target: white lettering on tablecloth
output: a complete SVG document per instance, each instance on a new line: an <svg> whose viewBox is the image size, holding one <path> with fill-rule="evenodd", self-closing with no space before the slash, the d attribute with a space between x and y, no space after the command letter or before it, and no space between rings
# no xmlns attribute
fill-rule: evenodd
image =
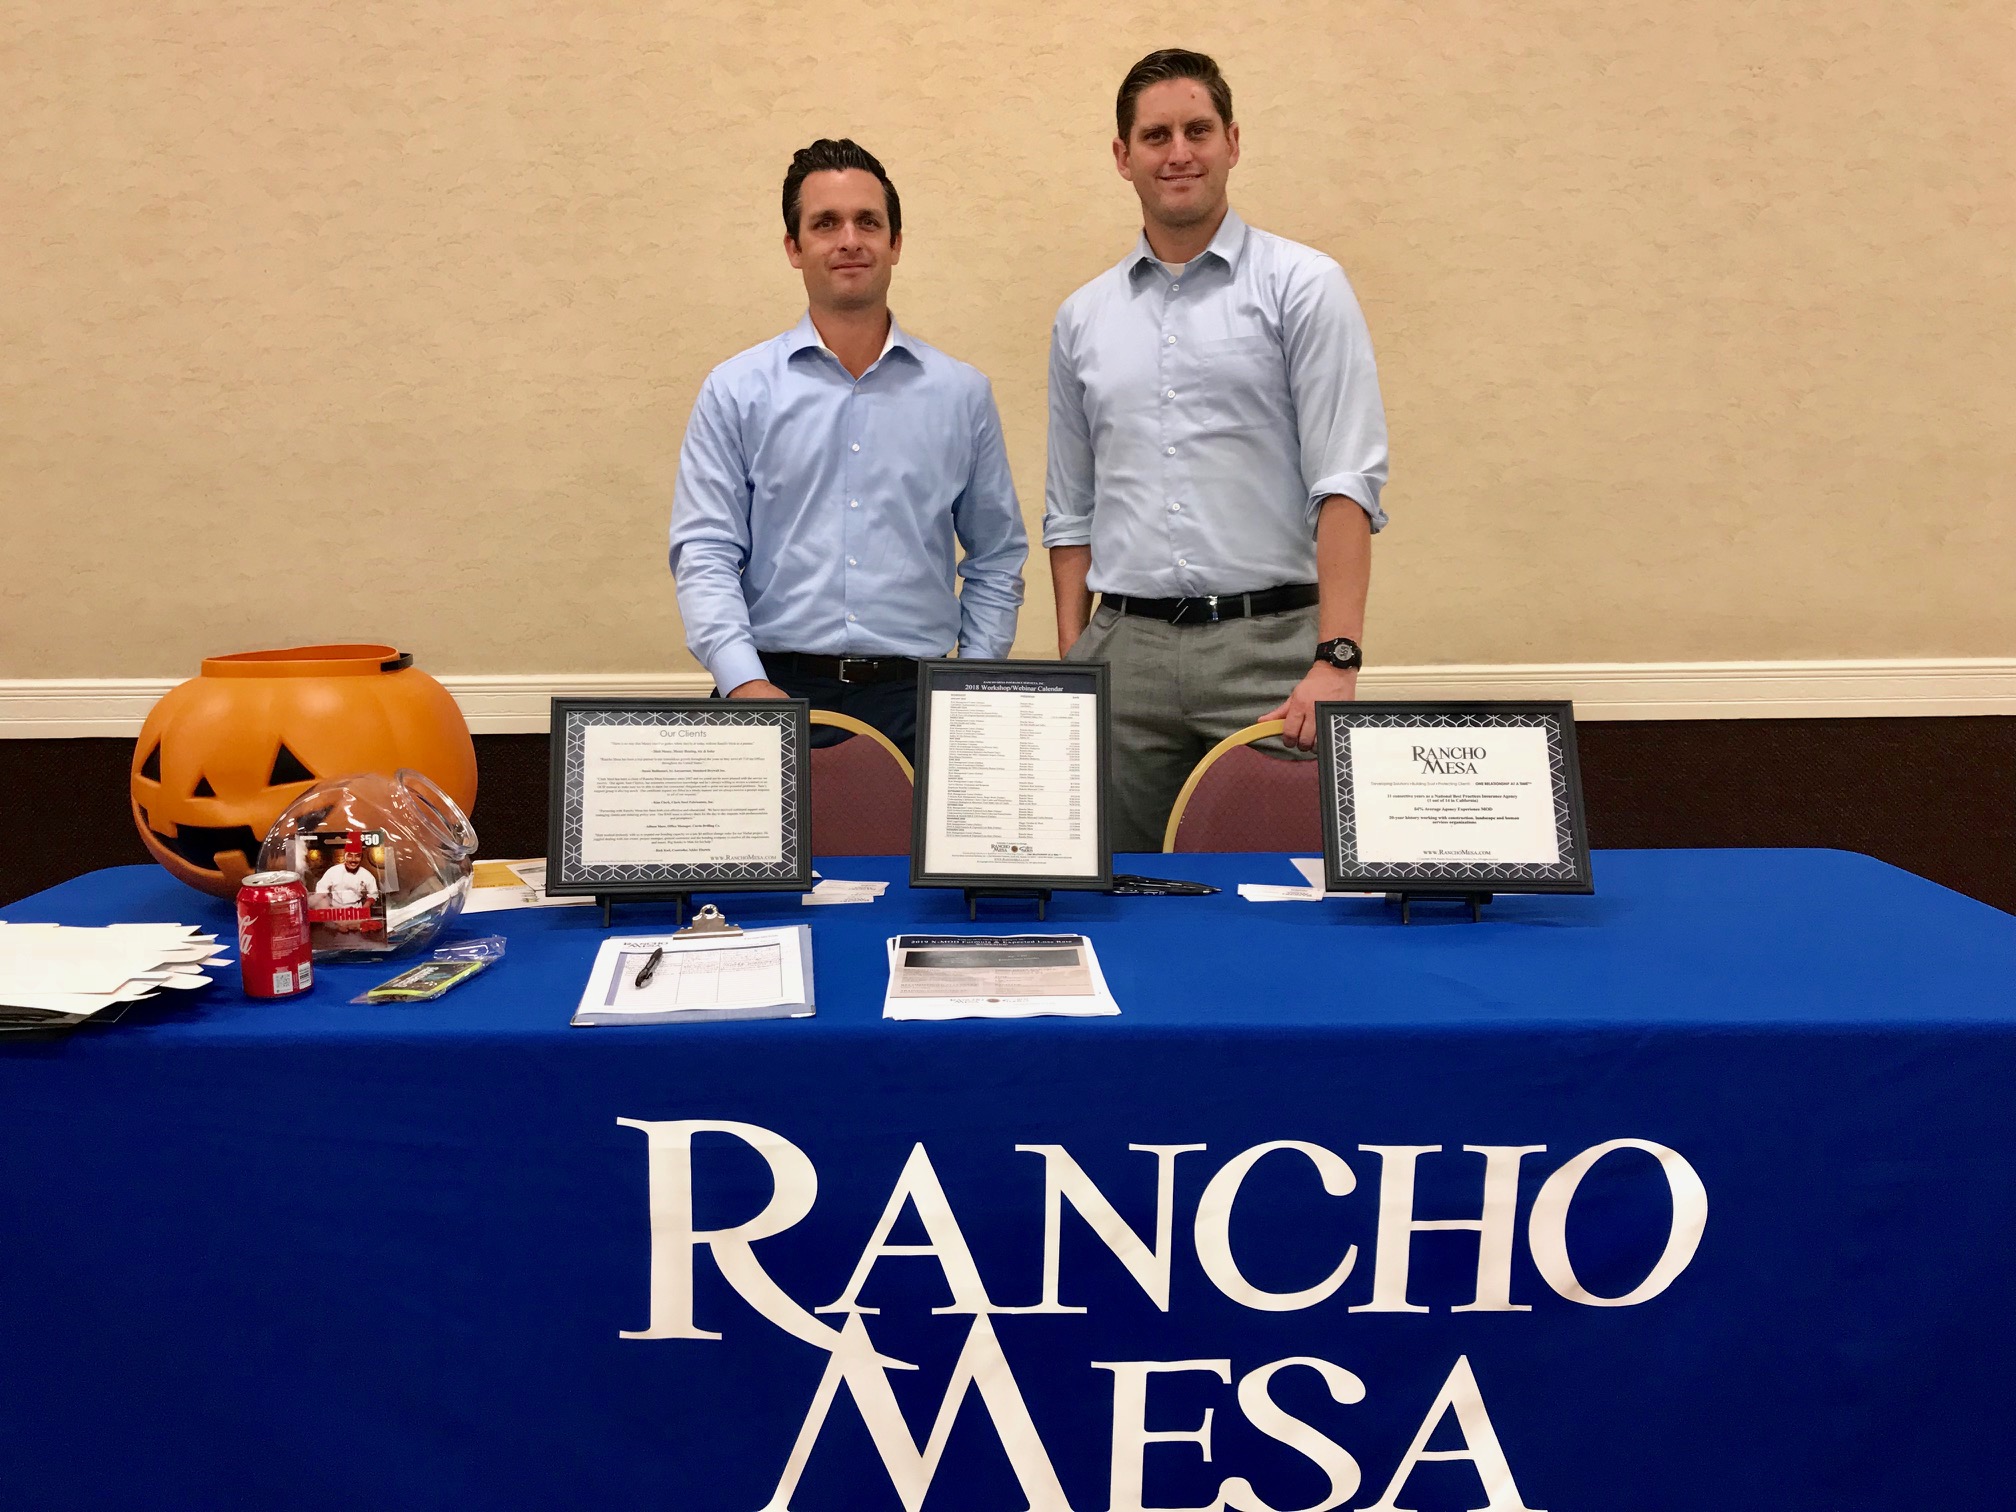
<svg viewBox="0 0 2016 1512"><path fill-rule="evenodd" d="M1194 1241L1200 1264L1213 1284L1230 1299L1254 1310L1292 1311L1314 1306L1334 1293L1351 1274L1357 1260L1357 1246L1351 1246L1328 1277L1307 1288L1291 1293L1266 1292L1250 1284L1238 1267L1230 1244L1230 1220L1233 1201L1241 1185L1262 1156L1278 1150L1292 1150L1306 1155L1316 1167L1326 1194L1343 1197L1355 1190L1356 1180L1347 1163L1333 1152L1307 1142L1283 1140L1253 1146L1228 1162L1209 1182L1199 1200L1194 1226Z"/></svg>
<svg viewBox="0 0 2016 1512"><path fill-rule="evenodd" d="M977 1395L1031 1512L1070 1512L1070 1506L989 1315L1085 1313L1062 1301L1061 1228L1067 1202L1159 1311L1170 1311L1177 1156L1205 1154L1206 1145L1129 1145L1157 1162L1153 1241L1134 1231L1063 1145L1016 1145L1044 1161L1040 1297L1029 1305L993 1301L926 1146L914 1143L837 1299L810 1311L774 1280L754 1254L753 1242L782 1235L808 1217L817 1197L818 1171L806 1152L776 1131L729 1120L617 1121L646 1135L652 1241L649 1325L623 1339L721 1340L694 1317L694 1264L703 1247L736 1295L769 1324L828 1353L827 1363L765 1512L787 1512L844 1386L906 1512L920 1512L965 1398ZM1651 1140L1618 1137L1580 1151L1545 1177L1526 1217L1526 1249L1541 1282L1566 1302L1598 1308L1639 1307L1664 1293L1691 1264L1705 1229L1709 1199L1698 1173L1679 1152ZM1547 1154L1545 1145L1463 1145L1484 1162L1478 1217L1417 1218L1414 1205L1418 1164L1445 1146L1365 1143L1356 1147L1381 1162L1369 1293L1347 1311L1422 1315L1434 1310L1407 1295L1413 1238L1421 1232L1464 1231L1478 1235L1475 1294L1449 1312L1533 1312L1534 1303L1512 1300L1520 1175L1527 1159ZM950 1300L930 1311L973 1319L929 1431L921 1445L903 1417L886 1372L918 1368L876 1349L860 1297L881 1261L893 1257L932 1259ZM1266 1290L1252 1283L1234 1255L1232 1209L1241 1189L1263 1158L1288 1152L1304 1158L1328 1198L1349 1198L1359 1184L1350 1164L1334 1150L1302 1140L1272 1140L1236 1152L1204 1183L1192 1221L1192 1245L1202 1273L1226 1299L1256 1312L1302 1311L1330 1301L1358 1271L1359 1248L1348 1245L1327 1275L1298 1290ZM1669 1213L1660 1255L1639 1282L1611 1296L1588 1289L1569 1255L1568 1218L1580 1187L1598 1163L1623 1150L1652 1156L1664 1184ZM1459 1354L1377 1501L1358 1512L1394 1512L1416 1466L1429 1461L1466 1461L1488 1498L1478 1512L1528 1512L1468 1356ZM1151 1377L1202 1372L1231 1387L1234 1363L1227 1359L1091 1361L1113 1377L1108 1512L1159 1512L1142 1504L1146 1457L1154 1445L1190 1445L1210 1462L1214 1407L1195 1428L1147 1429ZM1366 1384L1341 1365L1312 1356L1290 1356L1240 1374L1235 1401L1252 1428L1300 1453L1329 1479L1325 1499L1301 1512L1339 1508L1362 1484L1360 1464L1343 1446L1276 1404L1269 1383L1289 1367L1314 1371L1335 1403L1348 1406L1366 1399ZM727 1226L700 1230L695 1222L693 1137L705 1134L737 1139L763 1159L771 1189L755 1215ZM1183 1512L1274 1512L1243 1476L1223 1478L1212 1503ZM907 1213L922 1227L925 1243L890 1242ZM1461 1448L1426 1447L1451 1417ZM842 1314L837 1329L813 1314Z"/></svg>

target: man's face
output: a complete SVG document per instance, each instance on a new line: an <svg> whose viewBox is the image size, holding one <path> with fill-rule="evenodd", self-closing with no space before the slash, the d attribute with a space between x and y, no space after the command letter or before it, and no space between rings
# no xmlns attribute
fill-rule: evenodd
<svg viewBox="0 0 2016 1512"><path fill-rule="evenodd" d="M1147 219L1174 229L1212 220L1226 207L1228 171L1239 161L1239 127L1222 122L1205 86L1193 79L1173 79L1151 85L1138 95L1131 133L1127 140L1114 139L1113 148L1118 172L1134 186Z"/></svg>
<svg viewBox="0 0 2016 1512"><path fill-rule="evenodd" d="M784 238L789 262L801 271L811 305L821 309L852 310L876 308L885 301L892 271L900 257L901 237L890 235L884 191L877 177L861 169L812 172L802 183L798 236Z"/></svg>
<svg viewBox="0 0 2016 1512"><path fill-rule="evenodd" d="M343 859L346 870L353 873L359 869L361 857L354 853L345 853Z"/></svg>

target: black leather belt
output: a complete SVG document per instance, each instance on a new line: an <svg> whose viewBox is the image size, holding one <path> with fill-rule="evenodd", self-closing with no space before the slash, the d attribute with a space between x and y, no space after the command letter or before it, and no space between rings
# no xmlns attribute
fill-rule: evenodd
<svg viewBox="0 0 2016 1512"><path fill-rule="evenodd" d="M1316 605L1320 595L1316 584L1293 584L1239 594L1207 595L1179 598L1144 598L1102 593L1101 606L1113 606L1122 614L1142 616L1178 625L1205 624L1284 612Z"/></svg>
<svg viewBox="0 0 2016 1512"><path fill-rule="evenodd" d="M916 659L901 657L840 657L784 652L760 651L767 672L780 673L786 676L819 678L857 685L915 680L918 664Z"/></svg>

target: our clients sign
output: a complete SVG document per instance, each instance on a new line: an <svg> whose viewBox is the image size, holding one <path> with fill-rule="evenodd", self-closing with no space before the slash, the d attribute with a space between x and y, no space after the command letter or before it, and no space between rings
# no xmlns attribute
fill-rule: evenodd
<svg viewBox="0 0 2016 1512"><path fill-rule="evenodd" d="M647 1138L651 1235L649 1325L624 1340L722 1340L733 1320L695 1318L695 1269L702 1252L755 1317L828 1355L764 1512L788 1512L821 1436L847 1396L907 1512L922 1508L963 1403L977 1396L1032 1512L1070 1512L1070 1504L990 1317L1085 1313L1060 1299L1063 1209L1074 1210L1158 1310L1168 1313L1177 1240L1176 1163L1213 1164L1206 1145L1129 1144L1155 1161L1156 1203L1152 1236L1137 1233L1062 1145L1015 1145L1042 1162L1041 1286L1034 1302L991 1295L925 1145L913 1146L839 1296L818 1306L787 1293L756 1256L756 1243L784 1234L809 1216L819 1189L814 1161L774 1130L733 1121L618 1119ZM1294 1291L1268 1290L1250 1280L1235 1249L1232 1216L1243 1186L1262 1161L1304 1162L1330 1198L1349 1198L1359 1187L1355 1169L1334 1149L1290 1138L1259 1143L1216 1162L1192 1213L1186 1238L1208 1282L1234 1304L1262 1313L1296 1312L1339 1299L1350 1313L1427 1314L1432 1308L1408 1299L1413 1236L1427 1230L1468 1230L1478 1236L1474 1291L1453 1313L1525 1313L1533 1304L1512 1300L1513 1259L1521 1241L1541 1281L1566 1302L1592 1308L1636 1308L1657 1299L1692 1262L1707 1220L1707 1190L1679 1152L1649 1140L1617 1137L1571 1154L1542 1180L1522 1228L1517 1217L1521 1171L1548 1158L1543 1145L1463 1145L1482 1165L1478 1217L1421 1219L1415 1213L1417 1164L1441 1145L1359 1144L1356 1151L1377 1161L1376 1224L1369 1261L1351 1244L1322 1279ZM1336 1404L1364 1402L1368 1386L1338 1362L1294 1354L1239 1373L1235 1384L1231 1358L1088 1360L1089 1368L1110 1374L1111 1446L1107 1512L1144 1512L1144 1474L1151 1445L1189 1443L1211 1461L1213 1411L1194 1430L1150 1430L1148 1396L1154 1376L1191 1373L1223 1383L1252 1428L1308 1459L1329 1482L1323 1499L1292 1512L1331 1512L1369 1485L1350 1450L1278 1402L1273 1382L1290 1372L1312 1372ZM900 1411L888 1372L918 1368L876 1346L860 1297L878 1263L895 1256L934 1260L951 1300L933 1312L971 1317L964 1343L922 1444ZM1626 1150L1653 1157L1634 1164L1665 1187L1667 1226L1659 1256L1635 1284L1600 1295L1579 1278L1569 1244L1570 1215L1585 1179L1601 1161ZM1356 1512L1407 1512L1400 1501L1416 1468L1428 1461L1467 1461L1482 1483L1481 1512L1530 1512L1467 1355L1457 1355L1380 1494ZM754 1215L723 1228L697 1228L693 1139L703 1133L741 1140L768 1165L769 1197ZM1265 1503L1244 1475L1224 1476L1209 1506L1181 1512L1290 1512ZM921 1228L925 1243L892 1240L904 1221Z"/></svg>

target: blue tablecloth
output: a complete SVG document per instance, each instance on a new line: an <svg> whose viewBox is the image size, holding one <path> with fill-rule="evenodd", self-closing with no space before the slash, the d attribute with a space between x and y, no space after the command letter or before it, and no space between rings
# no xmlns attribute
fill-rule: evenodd
<svg viewBox="0 0 2016 1512"><path fill-rule="evenodd" d="M1059 895L1046 928L1090 933L1124 1013L1118 1019L885 1023L884 938L899 931L1018 932L1040 926L1005 905L968 926L958 894L909 891L901 861L830 861L826 875L891 879L879 904L805 909L792 897L721 898L737 922L813 925L819 1016L809 1021L572 1030L566 1025L603 932L592 908L482 916L456 931L509 935L504 963L434 1005L347 1006L385 967L327 968L305 1000L249 1002L234 981L65 1039L0 1046L0 1505L10 1509L885 1509L1318 1507L1560 1511L2011 1507L2016 1225L2016 919L1866 858L1832 851L1600 853L1595 898L1500 898L1478 926L1440 910L1405 928L1375 901L1249 905L1237 881L1296 882L1282 857L1125 857L1122 866L1222 884L1212 899ZM91 874L3 911L9 921L171 919L229 930L230 912L145 867ZM1707 1204L1697 1250L1684 1252L1692 1180ZM676 1242L752 1223L763 1238ZM1663 1258L1686 1262L1642 1299Z"/></svg>

